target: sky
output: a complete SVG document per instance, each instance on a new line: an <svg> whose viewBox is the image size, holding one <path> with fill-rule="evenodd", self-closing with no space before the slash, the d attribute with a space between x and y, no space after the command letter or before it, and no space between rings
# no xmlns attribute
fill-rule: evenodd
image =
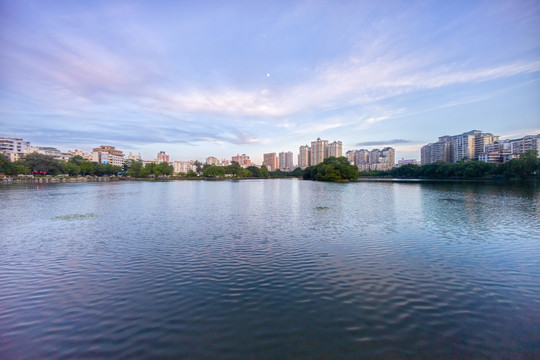
<svg viewBox="0 0 540 360"><path fill-rule="evenodd" d="M420 146L437 141L438 136L458 134L475 129L508 138L540 133L540 2L536 0L442 1L276 1L50 1L0 0L0 136L20 137L37 146L53 146L63 151L76 148L88 151L100 145L110 145L150 160L162 149L174 160L201 160L209 156L229 159L238 153L248 155L257 163L262 163L262 153L292 151L296 162L299 147L319 138L343 142L343 150L395 147L397 159L420 159Z"/></svg>

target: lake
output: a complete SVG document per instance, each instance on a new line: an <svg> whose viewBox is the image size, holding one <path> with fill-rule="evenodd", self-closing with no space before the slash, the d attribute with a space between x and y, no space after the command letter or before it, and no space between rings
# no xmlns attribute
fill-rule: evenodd
<svg viewBox="0 0 540 360"><path fill-rule="evenodd" d="M131 181L100 183L0 185L0 358L106 358L267 359L448 358L539 358L540 354L540 195L534 184L527 186L466 183L325 183L288 179L272 180L147 182Z"/></svg>

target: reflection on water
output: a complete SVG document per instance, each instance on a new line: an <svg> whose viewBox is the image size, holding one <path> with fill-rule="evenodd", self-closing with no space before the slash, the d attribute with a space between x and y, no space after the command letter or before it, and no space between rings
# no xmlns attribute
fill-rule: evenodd
<svg viewBox="0 0 540 360"><path fill-rule="evenodd" d="M214 182L192 181L14 185L0 187L0 358L121 358L162 357L231 359L409 357L438 358L538 358L540 310L540 199L536 187L456 183L364 183L332 184L293 180L250 180Z"/></svg>

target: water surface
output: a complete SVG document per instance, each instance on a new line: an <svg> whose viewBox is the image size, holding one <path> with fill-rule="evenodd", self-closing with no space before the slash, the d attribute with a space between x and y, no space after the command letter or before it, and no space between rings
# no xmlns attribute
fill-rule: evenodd
<svg viewBox="0 0 540 360"><path fill-rule="evenodd" d="M155 357L237 359L241 358L272 359L284 358L339 359L379 357L470 358L532 358L540 356L540 198L536 187L438 183L364 183L334 184L284 179L280 180L145 182L8 185L0 188L0 358L142 358Z"/></svg>

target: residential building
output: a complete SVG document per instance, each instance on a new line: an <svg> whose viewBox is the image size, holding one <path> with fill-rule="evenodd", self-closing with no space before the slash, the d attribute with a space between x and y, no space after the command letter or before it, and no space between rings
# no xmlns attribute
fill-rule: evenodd
<svg viewBox="0 0 540 360"><path fill-rule="evenodd" d="M342 155L342 142L340 141L335 141L329 144L328 145L328 151L327 155L328 157L332 156L337 157L341 157Z"/></svg>
<svg viewBox="0 0 540 360"><path fill-rule="evenodd" d="M138 155L134 155L130 152L128 156L127 155L127 160L140 161L142 161L142 158L140 152Z"/></svg>
<svg viewBox="0 0 540 360"><path fill-rule="evenodd" d="M520 139L512 140L510 141L511 145L511 154L519 154L524 153L528 151L533 150L538 152L540 149L540 134L538 135L529 135L524 137ZM536 154L539 156L540 158L540 155Z"/></svg>
<svg viewBox="0 0 540 360"><path fill-rule="evenodd" d="M81 150L76 149L73 151L69 150L68 149L67 154L73 156L71 157L78 156L79 156L86 160L88 160L92 161L92 154L81 151Z"/></svg>
<svg viewBox="0 0 540 360"><path fill-rule="evenodd" d="M422 147L421 152L421 165L437 162L457 162L463 160L477 160L480 154L484 151L484 147L498 140L499 137L489 133L483 133L478 130L473 130L461 134L450 136L447 135L440 137L438 142L428 144Z"/></svg>
<svg viewBox="0 0 540 360"><path fill-rule="evenodd" d="M117 149L113 146L106 145L102 145L99 147L93 149L92 156L92 160L99 163L108 164L119 166L123 166L124 162L124 155L122 151Z"/></svg>
<svg viewBox="0 0 540 360"><path fill-rule="evenodd" d="M237 155L232 157L232 162L237 162L240 166L245 167L251 166L252 163L251 162L250 157L245 154L239 155L241 154L237 154Z"/></svg>
<svg viewBox="0 0 540 360"><path fill-rule="evenodd" d="M479 155L478 160L483 162L492 163L502 163L503 161L503 157L501 152L497 151L493 152L484 152Z"/></svg>
<svg viewBox="0 0 540 360"><path fill-rule="evenodd" d="M308 145L304 145L306 146L300 146L299 148L298 161L298 166L302 169L304 169L310 166L311 161L310 160L310 149Z"/></svg>
<svg viewBox="0 0 540 360"><path fill-rule="evenodd" d="M206 158L206 164L211 165L220 165L220 160L218 158L211 156L210 156Z"/></svg>
<svg viewBox="0 0 540 360"><path fill-rule="evenodd" d="M63 153L59 150L53 147L40 147L30 146L25 149L25 154L37 153L43 155L52 156L54 159L62 161L68 161L73 155L69 153Z"/></svg>
<svg viewBox="0 0 540 360"><path fill-rule="evenodd" d="M369 150L365 149L359 149L361 150L356 150L355 153L354 164L358 166L358 165L369 164L370 154Z"/></svg>
<svg viewBox="0 0 540 360"><path fill-rule="evenodd" d="M395 149L390 147L386 147L382 149L373 149L370 151L366 149L354 150L354 163L360 171L381 170L389 170L395 167Z"/></svg>
<svg viewBox="0 0 540 360"><path fill-rule="evenodd" d="M396 168L404 165L419 165L418 161L415 159L407 159L401 158L403 159L398 160Z"/></svg>
<svg viewBox="0 0 540 360"><path fill-rule="evenodd" d="M350 164L354 165L355 164L355 160L356 150L350 150L346 152L346 155L345 155L348 160Z"/></svg>
<svg viewBox="0 0 540 360"><path fill-rule="evenodd" d="M380 163L384 163L390 165L390 169L391 168L395 167L395 149L391 148L392 147L387 147L382 149L380 154L381 154L379 161Z"/></svg>
<svg viewBox="0 0 540 360"><path fill-rule="evenodd" d="M160 151L157 156L157 162L158 164L164 162L169 163L169 155L166 154L165 151Z"/></svg>
<svg viewBox="0 0 540 360"><path fill-rule="evenodd" d="M321 140L319 137L316 141L312 141L311 144L311 152L310 150L311 157L310 166L313 166L323 162L324 159L328 157L328 140Z"/></svg>
<svg viewBox="0 0 540 360"><path fill-rule="evenodd" d="M378 149L374 149L369 152L369 163L371 164L375 164L380 162L379 159L381 156L381 151Z"/></svg>
<svg viewBox="0 0 540 360"><path fill-rule="evenodd" d="M479 154L478 160L481 161L493 163L504 163L518 157L521 154L531 150L537 151L537 155L540 159L538 152L540 148L540 134L536 135L528 135L519 139L514 139L496 140L489 144L485 145L481 154Z"/></svg>
<svg viewBox="0 0 540 360"><path fill-rule="evenodd" d="M16 161L20 159L24 154L26 148L30 147L30 142L25 141L21 138L0 137L0 153L4 154L11 162Z"/></svg>
<svg viewBox="0 0 540 360"><path fill-rule="evenodd" d="M191 170L195 172L197 168L192 161L174 161L173 164L173 171L174 175L182 174L186 174Z"/></svg>
<svg viewBox="0 0 540 360"><path fill-rule="evenodd" d="M275 171L278 167L278 158L276 154L277 153L267 153L263 155L263 165L270 171Z"/></svg>
<svg viewBox="0 0 540 360"><path fill-rule="evenodd" d="M452 162L452 145L451 136L441 136L437 142L428 144L421 148L421 165L437 162Z"/></svg>
<svg viewBox="0 0 540 360"><path fill-rule="evenodd" d="M294 170L293 158L293 154L290 150L289 152L280 152L279 155L279 159L278 168L283 171L290 171Z"/></svg>

